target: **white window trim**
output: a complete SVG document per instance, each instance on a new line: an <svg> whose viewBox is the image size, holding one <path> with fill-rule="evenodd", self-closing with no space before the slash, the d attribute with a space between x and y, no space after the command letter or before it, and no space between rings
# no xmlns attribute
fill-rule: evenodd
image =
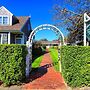
<svg viewBox="0 0 90 90"><path fill-rule="evenodd" d="M11 33L9 31L8 36L8 44L10 44L11 40Z"/></svg>
<svg viewBox="0 0 90 90"><path fill-rule="evenodd" d="M0 24L0 25L5 26L9 25L9 16L7 15L0 15L1 18L2 16L2 24ZM3 17L8 17L8 23L7 24L3 24Z"/></svg>
<svg viewBox="0 0 90 90"><path fill-rule="evenodd" d="M4 34L0 33L1 37L1 39L0 37L1 41L0 44L2 44L2 35Z"/></svg>
<svg viewBox="0 0 90 90"><path fill-rule="evenodd" d="M0 44L3 44L3 35L4 33L0 33L1 34L1 41ZM7 43L8 43L8 36L7 36ZM8 35L8 34L7 35Z"/></svg>

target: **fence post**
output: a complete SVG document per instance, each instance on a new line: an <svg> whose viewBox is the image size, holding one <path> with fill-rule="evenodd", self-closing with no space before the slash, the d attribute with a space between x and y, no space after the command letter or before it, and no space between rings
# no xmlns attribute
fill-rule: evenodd
<svg viewBox="0 0 90 90"><path fill-rule="evenodd" d="M60 60L61 56L60 53L61 55L60 51L61 45L61 42L58 46L58 57L59 69L60 73L61 71L61 58Z"/></svg>

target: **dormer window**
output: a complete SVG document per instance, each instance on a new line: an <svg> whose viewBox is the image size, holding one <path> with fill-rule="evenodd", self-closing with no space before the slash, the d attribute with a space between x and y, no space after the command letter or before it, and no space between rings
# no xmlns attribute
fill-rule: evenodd
<svg viewBox="0 0 90 90"><path fill-rule="evenodd" d="M0 16L0 25L8 25L9 24L9 20L8 16Z"/></svg>
<svg viewBox="0 0 90 90"><path fill-rule="evenodd" d="M8 24L8 17L3 17L3 24L6 25Z"/></svg>
<svg viewBox="0 0 90 90"><path fill-rule="evenodd" d="M0 17L0 26L2 23L2 17Z"/></svg>

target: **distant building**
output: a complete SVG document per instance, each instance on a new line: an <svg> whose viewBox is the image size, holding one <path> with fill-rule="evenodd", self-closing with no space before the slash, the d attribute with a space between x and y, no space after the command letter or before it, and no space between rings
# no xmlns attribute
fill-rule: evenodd
<svg viewBox="0 0 90 90"><path fill-rule="evenodd" d="M17 17L15 16L3 6L1 7L0 8L0 44L7 44L5 43L10 44L25 44L31 31L30 17L28 16L21 16Z"/></svg>
<svg viewBox="0 0 90 90"><path fill-rule="evenodd" d="M41 41L40 40L41 44L51 46L58 46L59 42L57 41Z"/></svg>

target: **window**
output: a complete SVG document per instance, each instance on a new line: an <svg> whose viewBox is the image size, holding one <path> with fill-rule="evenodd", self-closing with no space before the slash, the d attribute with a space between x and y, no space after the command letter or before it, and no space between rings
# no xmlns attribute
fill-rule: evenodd
<svg viewBox="0 0 90 90"><path fill-rule="evenodd" d="M8 24L8 17L3 17L3 24L6 24L4 25Z"/></svg>
<svg viewBox="0 0 90 90"><path fill-rule="evenodd" d="M8 35L5 33L3 33L2 36L2 44L7 44L8 42Z"/></svg>
<svg viewBox="0 0 90 90"><path fill-rule="evenodd" d="M2 17L0 17L0 24L2 24Z"/></svg>
<svg viewBox="0 0 90 90"><path fill-rule="evenodd" d="M0 25L8 25L9 23L8 16L0 16Z"/></svg>
<svg viewBox="0 0 90 90"><path fill-rule="evenodd" d="M18 34L17 36L16 34L16 42L14 43L18 44L22 44L22 35Z"/></svg>
<svg viewBox="0 0 90 90"><path fill-rule="evenodd" d="M16 38L16 44L21 44L21 38Z"/></svg>
<svg viewBox="0 0 90 90"><path fill-rule="evenodd" d="M16 38L22 38L22 35L16 35Z"/></svg>
<svg viewBox="0 0 90 90"><path fill-rule="evenodd" d="M8 34L6 33L0 33L0 44L7 44L8 42Z"/></svg>

